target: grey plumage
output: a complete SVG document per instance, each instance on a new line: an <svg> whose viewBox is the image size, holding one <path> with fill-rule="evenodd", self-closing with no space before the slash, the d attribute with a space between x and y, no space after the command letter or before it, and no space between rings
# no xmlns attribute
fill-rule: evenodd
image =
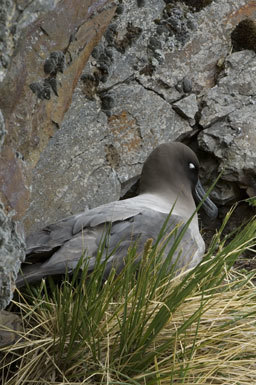
<svg viewBox="0 0 256 385"><path fill-rule="evenodd" d="M144 165L141 178L141 192L139 196L121 201L112 202L59 221L27 237L27 262L31 264L24 265L16 283L19 288L26 282L35 282L49 275L62 274L75 268L82 254L89 258L88 267L89 272L94 269L98 248L106 230L110 226L108 241L102 257L103 260L112 253L107 262L105 272L106 277L113 265L118 272L123 267L128 249L133 242L137 241L137 251L139 256L143 251L145 242L150 238L156 241L158 234L174 203L174 208L166 228L169 232L178 225L184 224L196 209L193 194L198 182L198 171L199 163L196 156L191 149L180 143L170 143L161 145L151 153ZM176 259L179 252L181 251L177 265L177 269L194 267L201 260L205 247L204 242L199 232L197 215L196 213L182 240L178 249L174 255L172 262ZM174 240L172 238L166 249L163 258L168 254ZM211 202L211 208L215 207Z"/></svg>

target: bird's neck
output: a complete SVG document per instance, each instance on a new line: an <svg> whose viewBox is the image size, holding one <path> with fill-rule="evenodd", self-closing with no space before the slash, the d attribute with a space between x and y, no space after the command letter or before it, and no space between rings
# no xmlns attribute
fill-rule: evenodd
<svg viewBox="0 0 256 385"><path fill-rule="evenodd" d="M156 192L158 193L144 193L139 196L145 202L153 209L161 209L162 213L163 212L169 213L172 209L174 214L179 215L186 219L190 218L196 208L194 200L192 196L184 196L180 194L177 194L172 191L166 191L166 189L164 193ZM197 220L197 215L195 219Z"/></svg>

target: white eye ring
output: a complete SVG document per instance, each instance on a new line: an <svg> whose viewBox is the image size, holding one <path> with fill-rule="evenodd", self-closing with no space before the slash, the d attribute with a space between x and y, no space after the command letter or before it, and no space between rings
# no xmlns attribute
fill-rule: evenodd
<svg viewBox="0 0 256 385"><path fill-rule="evenodd" d="M194 164L190 162L189 165L189 169L195 169L196 168Z"/></svg>

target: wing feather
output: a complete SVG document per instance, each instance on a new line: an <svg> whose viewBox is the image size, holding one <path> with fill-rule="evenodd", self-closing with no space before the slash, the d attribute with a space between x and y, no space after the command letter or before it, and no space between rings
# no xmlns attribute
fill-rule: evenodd
<svg viewBox="0 0 256 385"><path fill-rule="evenodd" d="M39 264L33 264L24 268L23 275L18 278L17 285L21 287L25 280L33 282L49 275L59 274L63 274L67 271L73 271L82 255L85 255L88 259L88 267L89 271L94 269L98 248L107 230L106 223L111 222L111 227L102 257L102 261L111 254L106 267L105 275L107 276L113 265L118 272L124 265L128 249L134 241L136 244L138 255L142 254L144 247L146 241L151 237L156 242L159 232L167 217L166 213L144 208L138 208L129 211L129 216L127 207L121 203L115 202L113 213L110 215L108 208L112 208L111 204L105 205L81 214L67 218L47 227L31 237L28 249L31 255L39 253L43 254ZM200 235L193 233L193 229L189 227L184 236L178 249L173 257L173 263L180 252L180 255L177 267L181 268L186 265L191 267L200 261L204 250L204 243ZM167 231L170 232L178 225L182 224L182 218L177 215L171 215L167 227ZM175 238L173 237L168 244L165 251L164 258L168 255ZM49 259L45 260L45 254Z"/></svg>

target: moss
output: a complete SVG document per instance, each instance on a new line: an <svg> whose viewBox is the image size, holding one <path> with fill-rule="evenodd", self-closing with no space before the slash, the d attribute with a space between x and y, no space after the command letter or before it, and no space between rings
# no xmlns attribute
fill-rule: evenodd
<svg viewBox="0 0 256 385"><path fill-rule="evenodd" d="M82 90L86 97L90 100L94 100L97 92L97 87L99 83L99 81L98 77L90 74L83 74L81 77L82 83L83 81L83 86Z"/></svg>
<svg viewBox="0 0 256 385"><path fill-rule="evenodd" d="M233 51L240 51L244 49L247 49L252 50L256 52L256 23L252 20L248 18L243 20L236 26L236 27L231 34L231 39L233 47Z"/></svg>
<svg viewBox="0 0 256 385"><path fill-rule="evenodd" d="M214 0L183 0L183 4L184 3L188 6L192 8L197 12L199 11L210 4Z"/></svg>
<svg viewBox="0 0 256 385"><path fill-rule="evenodd" d="M137 0L137 6L140 8L144 6L145 4L145 0Z"/></svg>
<svg viewBox="0 0 256 385"><path fill-rule="evenodd" d="M127 27L127 31L123 39L121 40L116 40L114 45L117 50L122 53L125 53L126 49L132 46L133 42L137 40L137 39L140 35L142 33L142 29L139 27L134 27L132 23L128 23Z"/></svg>
<svg viewBox="0 0 256 385"><path fill-rule="evenodd" d="M153 63L148 63L145 67L140 70L140 75L151 76L152 76L155 70L155 67L151 64Z"/></svg>

